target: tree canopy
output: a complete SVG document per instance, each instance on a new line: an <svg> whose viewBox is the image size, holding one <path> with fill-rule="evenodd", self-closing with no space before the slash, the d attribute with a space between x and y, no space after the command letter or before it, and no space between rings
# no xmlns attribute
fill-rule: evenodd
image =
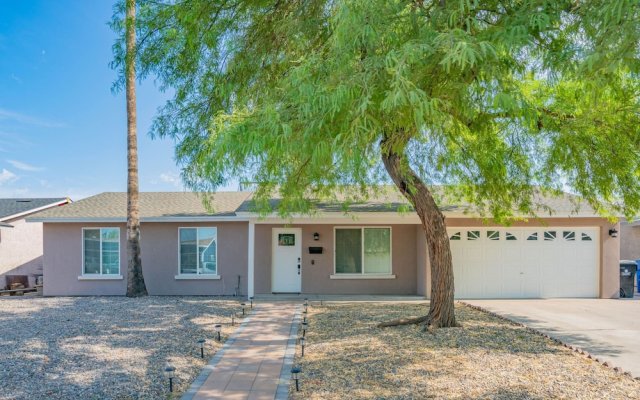
<svg viewBox="0 0 640 400"><path fill-rule="evenodd" d="M151 134L177 138L176 154L185 180L192 188L210 190L232 178L257 184L257 200L266 199L277 188L283 199L280 212L310 210L309 198L326 196L355 187L357 197L365 186L389 181L380 162L381 142L407 156L410 165L426 183L447 185L453 197L474 204L480 213L498 218L535 211L534 191L572 189L602 213L634 214L640 206L640 125L639 82L640 4L636 1L485 0L431 1L346 0L342 1L138 0L138 68L141 78L152 76L162 88L175 90L174 96L158 112ZM114 67L124 66L125 47L121 40L114 45ZM112 25L117 32L123 29L121 4L116 10Z"/></svg>

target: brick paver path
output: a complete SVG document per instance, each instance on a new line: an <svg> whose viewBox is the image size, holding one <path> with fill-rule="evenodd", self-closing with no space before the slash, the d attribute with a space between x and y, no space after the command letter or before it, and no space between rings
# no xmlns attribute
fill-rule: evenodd
<svg viewBox="0 0 640 400"><path fill-rule="evenodd" d="M283 371L286 350L297 305L290 303L265 303L255 305L249 320L242 330L235 335L234 342L224 350L222 356L216 364L207 379L193 396L193 400L218 399L237 399L248 400L267 399L271 400L275 399L282 371L286 376L290 366L286 367L287 371Z"/></svg>

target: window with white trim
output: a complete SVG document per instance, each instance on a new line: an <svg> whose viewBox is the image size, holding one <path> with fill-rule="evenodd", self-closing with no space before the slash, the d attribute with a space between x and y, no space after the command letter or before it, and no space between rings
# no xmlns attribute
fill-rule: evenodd
<svg viewBox="0 0 640 400"><path fill-rule="evenodd" d="M179 228L179 274L205 275L217 275L217 228L213 227L195 227L193 228Z"/></svg>
<svg viewBox="0 0 640 400"><path fill-rule="evenodd" d="M391 228L366 227L368 228L335 228L335 274L370 274L387 275L391 274Z"/></svg>
<svg viewBox="0 0 640 400"><path fill-rule="evenodd" d="M120 228L83 228L83 275L120 275Z"/></svg>

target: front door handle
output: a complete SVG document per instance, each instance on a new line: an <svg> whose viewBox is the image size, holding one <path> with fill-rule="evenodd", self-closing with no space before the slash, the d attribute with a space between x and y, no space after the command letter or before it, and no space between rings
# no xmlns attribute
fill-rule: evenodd
<svg viewBox="0 0 640 400"><path fill-rule="evenodd" d="M297 266L297 274L300 275L301 273L301 266L299 263Z"/></svg>

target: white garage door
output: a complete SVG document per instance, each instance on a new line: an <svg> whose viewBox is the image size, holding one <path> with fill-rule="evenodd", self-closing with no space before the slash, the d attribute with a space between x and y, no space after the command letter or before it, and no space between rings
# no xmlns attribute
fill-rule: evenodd
<svg viewBox="0 0 640 400"><path fill-rule="evenodd" d="M546 298L569 297L598 297L599 237L599 228L562 228L554 227L537 229L527 228L449 228L449 233L453 260L456 298Z"/></svg>

